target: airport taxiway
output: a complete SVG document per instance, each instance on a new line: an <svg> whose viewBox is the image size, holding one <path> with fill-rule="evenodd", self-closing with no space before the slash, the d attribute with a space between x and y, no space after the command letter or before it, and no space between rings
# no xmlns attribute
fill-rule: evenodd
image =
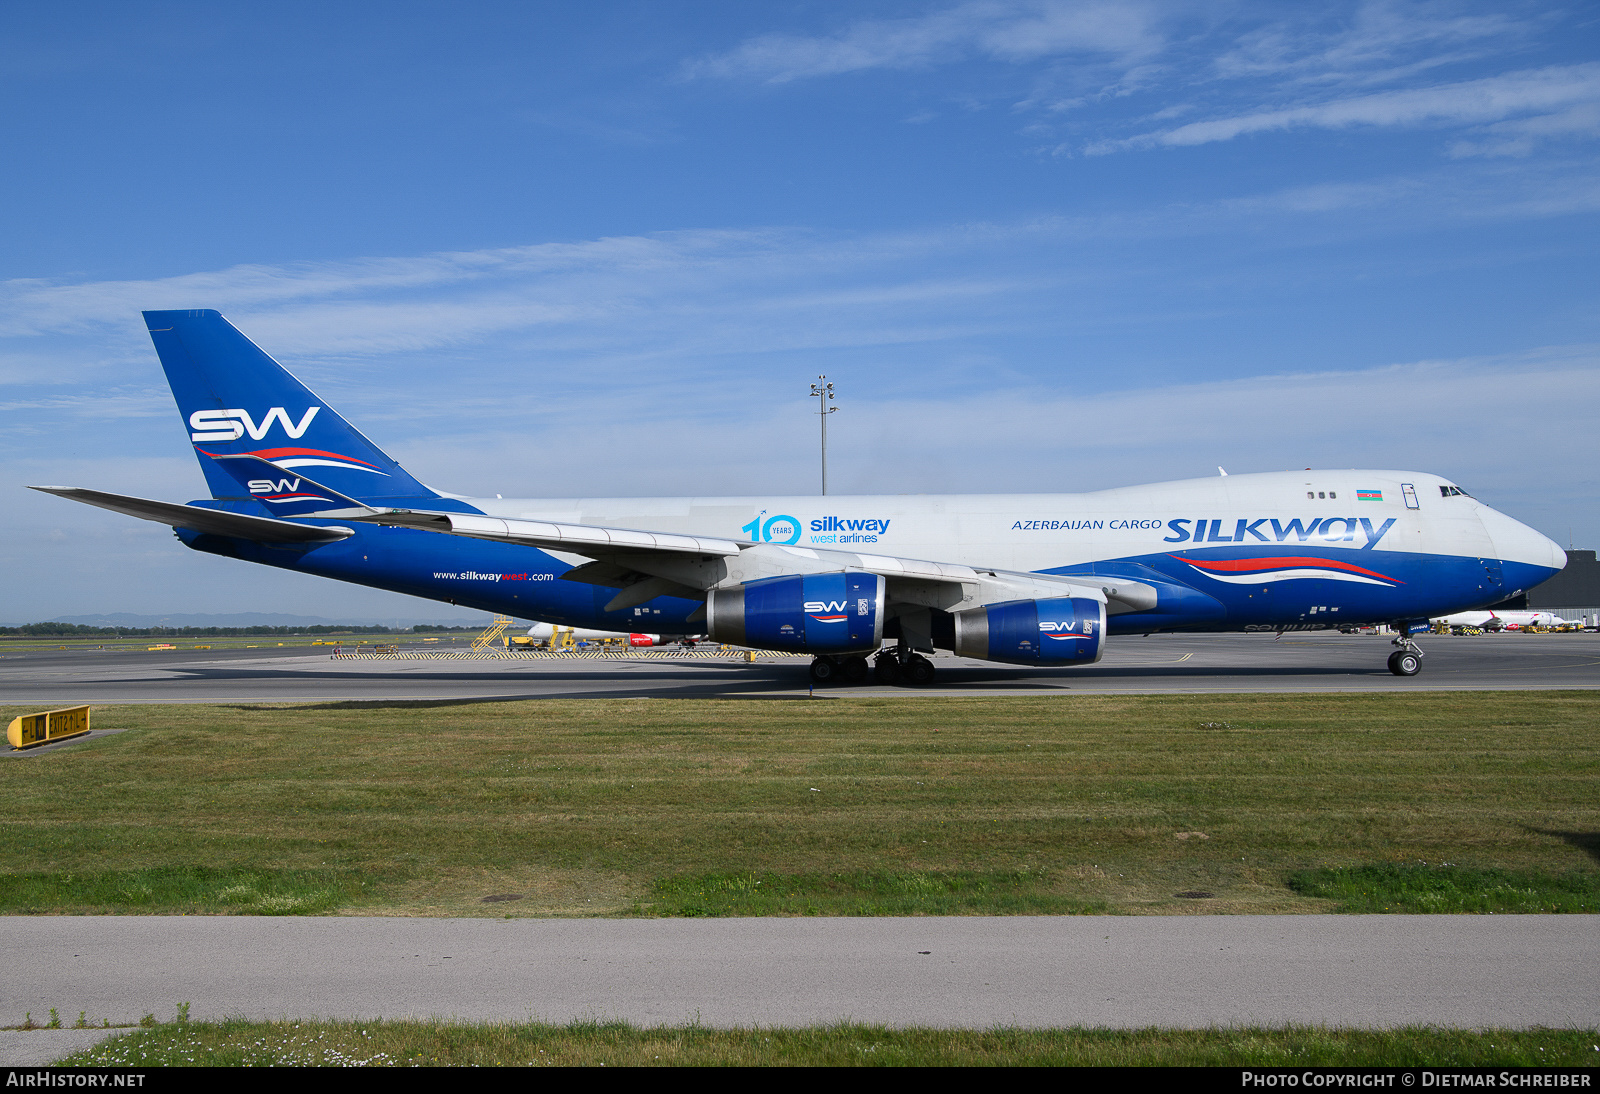
<svg viewBox="0 0 1600 1094"><path fill-rule="evenodd" d="M722 1027L853 1022L964 1028L1093 1026L1125 1028L1303 1024L1366 1028L1429 1024L1461 1028L1600 1027L1600 948L1595 915L1145 916L643 919L46 916L5 918L9 969L0 989L0 1014L86 1011L92 1021L132 1022L150 1011L169 1018L174 1000L191 1003L191 1018L441 1018L468 1021L619 1019L642 1025L693 1023Z"/></svg>
<svg viewBox="0 0 1600 1094"><path fill-rule="evenodd" d="M46 705L134 702L425 700L641 697L788 699L811 692L805 657L764 658L750 664L730 657L653 657L634 660L336 660L320 648L136 651L73 648L0 651L0 703ZM1102 663L1082 668L1038 669L1004 666L939 655L937 683L922 689L843 685L815 690L819 696L1235 693L1398 692L1450 690L1513 690L1600 687L1600 634L1423 636L1424 670L1414 678L1395 677L1385 669L1389 640L1374 635L1301 634L1160 635L1114 638Z"/></svg>

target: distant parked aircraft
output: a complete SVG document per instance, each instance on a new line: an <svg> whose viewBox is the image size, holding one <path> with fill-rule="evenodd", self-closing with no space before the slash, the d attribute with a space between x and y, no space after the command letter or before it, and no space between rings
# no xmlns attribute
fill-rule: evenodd
<svg viewBox="0 0 1600 1094"><path fill-rule="evenodd" d="M1564 619L1546 611L1507 611L1484 610L1455 613L1433 619L1432 622L1452 627L1469 627L1493 631L1533 626L1550 627L1582 627L1585 621Z"/></svg>
<svg viewBox="0 0 1600 1094"><path fill-rule="evenodd" d="M554 636L557 629L569 633L577 641L601 641L626 639L631 646L640 647L658 646L663 644L663 636L659 634L622 632L580 628L557 627L549 623L536 623L527 632L527 637L542 642L547 642Z"/></svg>

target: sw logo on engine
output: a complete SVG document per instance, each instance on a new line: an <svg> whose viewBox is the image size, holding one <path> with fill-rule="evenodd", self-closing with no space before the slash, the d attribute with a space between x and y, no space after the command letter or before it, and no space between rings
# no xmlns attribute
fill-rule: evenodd
<svg viewBox="0 0 1600 1094"><path fill-rule="evenodd" d="M814 619L820 622L838 622L843 621L847 618L845 614L846 601L809 601L804 603L803 610Z"/></svg>

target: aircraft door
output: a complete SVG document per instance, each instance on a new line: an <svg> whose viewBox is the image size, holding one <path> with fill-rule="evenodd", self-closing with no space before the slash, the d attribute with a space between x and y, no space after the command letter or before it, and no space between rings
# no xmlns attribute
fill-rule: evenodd
<svg viewBox="0 0 1600 1094"><path fill-rule="evenodd" d="M1416 510L1420 508L1418 497L1414 485L1410 484L1402 484L1402 492L1406 508Z"/></svg>

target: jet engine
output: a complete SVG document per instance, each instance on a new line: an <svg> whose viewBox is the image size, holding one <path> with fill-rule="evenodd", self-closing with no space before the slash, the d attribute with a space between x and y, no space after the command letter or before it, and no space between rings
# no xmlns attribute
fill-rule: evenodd
<svg viewBox="0 0 1600 1094"><path fill-rule="evenodd" d="M1106 603L1082 596L1005 602L954 613L954 652L961 656L1000 662L1033 665L1093 664L1103 656L1105 640Z"/></svg>
<svg viewBox="0 0 1600 1094"><path fill-rule="evenodd" d="M733 587L710 590L707 600L707 631L715 641L761 648L818 654L865 653L881 645L886 581L879 575L860 572L835 573L792 575L761 579Z"/></svg>

